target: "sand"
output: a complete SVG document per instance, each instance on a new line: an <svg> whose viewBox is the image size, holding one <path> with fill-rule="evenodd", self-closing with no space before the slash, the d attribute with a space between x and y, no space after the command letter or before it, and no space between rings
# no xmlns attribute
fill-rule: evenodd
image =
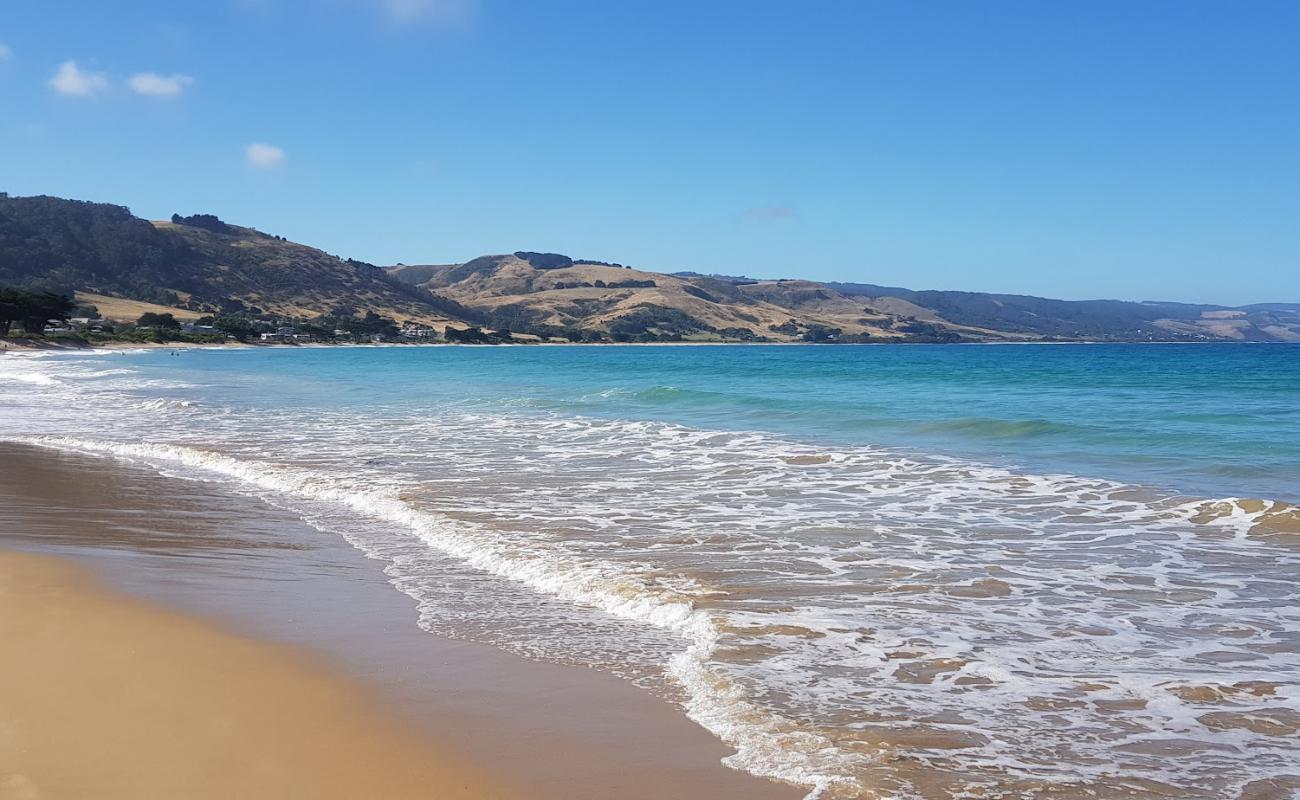
<svg viewBox="0 0 1300 800"><path fill-rule="evenodd" d="M0 641L5 642L0 675L0 798L193 798L505 798L515 796L496 786L482 770L457 762L414 731L374 711L364 694L322 665L293 650L235 636L207 624L103 590L85 570L49 557L0 551Z"/></svg>
<svg viewBox="0 0 1300 800"><path fill-rule="evenodd" d="M589 669L526 660L490 646L434 636L420 630L413 600L390 586L379 561L366 558L339 537L311 527L292 513L207 483L168 478L138 464L0 442L0 548L55 555L89 569L70 588L81 586L93 575L104 587L97 596L154 611L248 646L288 655L297 667L328 674L333 684L356 699L363 713L412 747L428 748L432 764L464 763L489 774L493 784L532 800L690 800L798 800L805 791L726 768L719 762L730 750L671 704L616 677ZM11 681L0 672L0 720L4 717ZM76 756L96 742L85 738L63 749ZM365 792L358 797L402 797L400 793ZM187 735L192 715L178 722L180 735ZM203 795L145 792L137 797ZM193 745L177 746L183 760ZM419 795L454 798L453 793ZM228 797L258 796L241 791Z"/></svg>

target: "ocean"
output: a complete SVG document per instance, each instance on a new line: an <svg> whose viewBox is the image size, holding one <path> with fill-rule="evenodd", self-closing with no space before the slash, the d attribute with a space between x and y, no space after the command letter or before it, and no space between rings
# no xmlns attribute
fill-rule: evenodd
<svg viewBox="0 0 1300 800"><path fill-rule="evenodd" d="M135 462L183 479L213 481L294 513L383 563L393 586L418 601L418 625L434 634L487 643L527 658L588 666L618 675L666 699L734 748L731 767L803 785L820 798L1286 797L1300 786L1300 460L1300 345L1075 345L368 347L86 351L0 356L0 438Z"/></svg>

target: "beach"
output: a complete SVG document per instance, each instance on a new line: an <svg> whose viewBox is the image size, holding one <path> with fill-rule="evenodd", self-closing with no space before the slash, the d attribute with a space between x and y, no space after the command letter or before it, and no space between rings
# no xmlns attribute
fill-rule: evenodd
<svg viewBox="0 0 1300 800"><path fill-rule="evenodd" d="M225 633L215 627L103 590L88 571L48 557L0 552L0 634L7 652L0 662L0 683L6 687L0 745L0 796L15 799L93 797L107 800L148 797L224 798L329 798L382 797L509 798L521 796L494 783L487 771L458 760L416 731L378 712L353 685L300 653Z"/></svg>
<svg viewBox="0 0 1300 800"><path fill-rule="evenodd" d="M390 587L378 565L284 512L258 502L103 459L3 443L0 447L0 633L11 656L0 660L4 738L0 740L0 798L285 797L607 798L713 797L795 799L803 792L722 767L725 747L663 702L611 677L584 669L526 662L490 647L432 637L415 627L413 603Z"/></svg>
<svg viewBox="0 0 1300 800"><path fill-rule="evenodd" d="M0 191L0 800L1300 800L1300 225L1299 3L530 3L519 0L240 0L200 3L49 1L0 14L0 141L8 158Z"/></svg>
<svg viewBox="0 0 1300 800"><path fill-rule="evenodd" d="M71 560L110 593L225 635L294 653L338 679L371 713L509 793L538 798L966 798L1280 800L1295 790L1300 707L1296 529L1300 448L1295 346L820 347L260 348L25 354L0 359L0 548ZM1222 381L1232 369L1252 374L1252 381Z"/></svg>

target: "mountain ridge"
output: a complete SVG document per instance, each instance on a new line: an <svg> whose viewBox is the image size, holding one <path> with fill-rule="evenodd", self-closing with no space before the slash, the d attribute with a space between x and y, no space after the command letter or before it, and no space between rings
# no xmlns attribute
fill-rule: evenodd
<svg viewBox="0 0 1300 800"><path fill-rule="evenodd" d="M151 222L134 216L124 206L43 196L14 198L0 192L0 285L49 288L151 303L192 312L283 319L379 314L399 322L461 330L477 328L569 341L750 341L872 342L1029 341L1300 341L1300 303L1258 303L1245 306L1114 300L1057 300L1029 295L910 289L875 284L646 271L614 263L529 251L481 256L463 263L376 266L203 214Z"/></svg>

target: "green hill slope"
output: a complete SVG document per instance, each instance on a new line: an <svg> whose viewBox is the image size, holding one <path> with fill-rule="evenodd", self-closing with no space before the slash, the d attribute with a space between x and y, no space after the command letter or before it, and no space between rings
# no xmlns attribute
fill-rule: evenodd
<svg viewBox="0 0 1300 800"><path fill-rule="evenodd" d="M462 322L458 306L395 280L376 266L347 260L249 228L230 225L206 215L166 222L150 222L133 216L126 207L45 197L0 197L0 284L94 293L206 312L245 308L292 316L313 316L344 308L367 309L398 319L431 323Z"/></svg>

